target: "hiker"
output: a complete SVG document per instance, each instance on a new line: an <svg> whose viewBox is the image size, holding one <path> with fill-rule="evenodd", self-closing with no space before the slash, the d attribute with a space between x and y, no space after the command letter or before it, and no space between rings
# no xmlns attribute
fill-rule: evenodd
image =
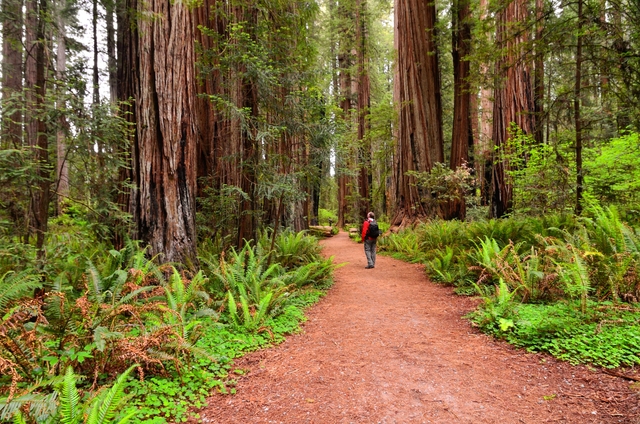
<svg viewBox="0 0 640 424"><path fill-rule="evenodd" d="M377 238L379 235L379 229L373 212L368 212L367 217L363 224L362 231L362 238L364 245L365 254L367 259L367 265L364 269L371 269L375 267L376 255L376 246Z"/></svg>

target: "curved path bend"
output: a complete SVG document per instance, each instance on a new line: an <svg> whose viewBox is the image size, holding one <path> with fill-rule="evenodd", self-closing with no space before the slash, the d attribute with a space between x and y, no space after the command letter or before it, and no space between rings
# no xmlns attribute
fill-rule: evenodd
<svg viewBox="0 0 640 424"><path fill-rule="evenodd" d="M238 380L236 395L214 395L200 414L203 423L548 423L639 423L638 397L628 381L583 367L573 367L544 355L527 353L481 334L462 317L474 307L473 300L454 295L450 289L429 283L422 266L410 264L379 255L375 269L367 270L363 246L352 242L344 232L323 242L323 255L334 256L336 263L347 263L335 272L335 284L319 304L310 309L302 333L288 337L286 342L273 348L252 353L237 361L236 366L249 372Z"/></svg>

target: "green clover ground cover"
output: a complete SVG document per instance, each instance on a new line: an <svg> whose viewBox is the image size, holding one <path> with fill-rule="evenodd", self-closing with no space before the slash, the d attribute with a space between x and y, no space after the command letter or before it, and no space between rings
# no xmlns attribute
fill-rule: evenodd
<svg viewBox="0 0 640 424"><path fill-rule="evenodd" d="M196 345L208 353L212 358L200 357L178 371L172 368L168 377L155 376L143 381L136 380L129 383L129 390L133 395L128 408L122 412L123 416L135 409L140 410L130 422L143 424L157 424L173 422L185 422L192 415L191 410L206 407L206 399L215 390L225 393L235 393L233 376L243 371L233 369L233 359L238 358L249 352L277 344L285 340L285 336L299 331L301 323L305 321L304 309L316 303L326 292L322 290L312 289L297 294L291 298L281 314L266 321L264 331L256 332L241 328L221 325L212 321L208 321L203 335Z"/></svg>
<svg viewBox="0 0 640 424"><path fill-rule="evenodd" d="M496 330L490 331L495 335L505 338L508 342L531 351L547 352L558 358L574 364L587 363L608 368L633 365L640 363L640 339L639 310L630 307L624 308L616 308L610 302L590 303L586 314L581 314L579 304L559 302L554 304L521 304L516 307L512 318L513 326L504 331Z"/></svg>

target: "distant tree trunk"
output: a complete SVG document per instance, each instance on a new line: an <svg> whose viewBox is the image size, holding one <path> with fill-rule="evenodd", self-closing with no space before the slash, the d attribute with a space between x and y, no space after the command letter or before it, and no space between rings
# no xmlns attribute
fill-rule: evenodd
<svg viewBox="0 0 640 424"><path fill-rule="evenodd" d="M534 69L535 109L535 137L536 143L541 144L544 142L544 93L545 89L544 84L544 50L543 46L544 12L544 5L543 0L535 0L536 16L536 47Z"/></svg>
<svg viewBox="0 0 640 424"><path fill-rule="evenodd" d="M581 109L582 62L583 58L582 48L583 44L583 37L582 33L583 23L583 0L578 0L577 35L575 83L574 94L574 113L575 129L576 133L575 137L576 163L576 206L575 210L577 215L580 215L582 211L583 182L582 155L582 132Z"/></svg>
<svg viewBox="0 0 640 424"><path fill-rule="evenodd" d="M26 91L25 95L26 109L28 112L25 117L25 135L27 144L31 146L37 145L37 122L35 118L37 114L36 109L36 104L37 68L38 36L37 32L38 28L38 9L37 0L26 0L25 37L25 60L24 77Z"/></svg>
<svg viewBox="0 0 640 424"><path fill-rule="evenodd" d="M473 136L471 122L471 90L468 80L470 72L470 64L466 57L470 53L471 35L470 18L471 18L469 5L467 0L455 0L452 13L453 18L452 25L453 32L452 37L452 49L454 72L454 113L450 168L455 170L464 164L469 162L469 144L473 145ZM464 220L466 212L465 198L448 201L444 218Z"/></svg>
<svg viewBox="0 0 640 424"><path fill-rule="evenodd" d="M363 219L371 208L371 203L370 188L372 176L371 175L371 149L370 142L367 138L368 128L368 122L367 118L370 108L370 93L369 60L367 48L367 21L366 12L367 4L366 0L358 0L356 16L357 74L357 111L358 127L357 131L359 164L358 184L360 200L359 214Z"/></svg>
<svg viewBox="0 0 640 424"><path fill-rule="evenodd" d="M430 208L424 201L431 194L414 186L414 179L405 174L409 171L426 172L431 170L434 163L444 161L443 146L440 78L435 38L436 9L434 3L426 0L395 0L395 39L397 55L397 78L395 98L399 109L398 134L396 148L394 177L396 181L395 203L397 208L391 224L400 226L411 223L420 218L436 215L439 211Z"/></svg>
<svg viewBox="0 0 640 424"><path fill-rule="evenodd" d="M221 114L215 111L207 94L222 93L220 70L209 72L203 72L199 73L198 94L205 94L198 97L196 112L198 122L198 179L208 180L215 186L221 182L222 178L210 178L217 175L221 166L221 159L218 154L220 150L221 129L223 122ZM212 29L222 36L223 32L220 28L220 23L212 9L215 5L216 0L203 0L198 7L193 9L194 33L198 42L202 48L202 53L215 50L214 38L200 31L199 26ZM204 55L197 58L201 62L209 64L208 59ZM199 197L205 185L199 183L198 190Z"/></svg>
<svg viewBox="0 0 640 424"><path fill-rule="evenodd" d="M493 147L492 132L493 94L492 90L483 86L479 91L479 112L478 116L479 122L478 134L474 140L474 164L478 185L480 188L481 203L486 206L491 204L492 165ZM481 19L486 19L488 14L488 9L487 0L480 0L481 15ZM489 65L485 63L480 63L480 73L487 78L490 72Z"/></svg>
<svg viewBox="0 0 640 424"><path fill-rule="evenodd" d="M339 46L338 58L339 84L339 89L338 94L340 99L339 103L343 114L343 120L348 126L351 121L351 113L353 106L354 89L352 70L353 65L352 52L355 46L355 41L350 37L349 24L354 21L349 2L341 0L338 3L338 19L340 19L344 27L339 28L338 40ZM351 210L348 200L351 194L352 185L350 179L349 170L351 169L353 160L351 149L343 146L336 154L336 173L338 180L338 226L341 227L345 225L348 218L350 218Z"/></svg>
<svg viewBox="0 0 640 424"><path fill-rule="evenodd" d="M41 117L46 88L45 29L45 18L47 11L47 0L40 0L38 4L35 0L28 0L26 9L27 15L26 26L27 30L26 39L27 56L25 66L25 80L27 88L27 115L26 130L28 143L34 149L35 171L35 186L32 190L31 208L33 220L32 226L36 233L36 246L39 258L44 258L44 244L48 221L48 210L50 199L50 179L49 172L48 139L46 132L46 121Z"/></svg>
<svg viewBox="0 0 640 424"><path fill-rule="evenodd" d="M533 120L535 107L529 66L523 56L522 48L527 38L527 33L521 27L527 17L526 1L522 0L511 0L503 10L498 11L496 18L497 23L496 44L503 53L501 59L496 62L496 74L498 78L504 75L504 80L496 82L494 94L493 125L493 139L496 147L504 149L509 138L509 128L511 123L515 123L526 134L533 134L535 129ZM494 162L492 179L493 183L492 208L492 216L498 218L503 216L511 211L513 199L512 185L508 182L507 175L511 164L504 160Z"/></svg>
<svg viewBox="0 0 640 424"><path fill-rule="evenodd" d="M93 51L93 84L92 88L93 98L93 104L95 105L99 104L100 100L99 87L99 72L98 61L99 57L98 44L97 32L98 20L98 0L92 0L92 29Z"/></svg>
<svg viewBox="0 0 640 424"><path fill-rule="evenodd" d="M114 19L116 3L116 0L103 0L103 4L105 9L105 21L107 36L106 42L107 50L107 60L108 76L110 92L110 99L111 103L117 103L117 73L116 50L116 43L114 23Z"/></svg>
<svg viewBox="0 0 640 424"><path fill-rule="evenodd" d="M150 255L161 254L163 260L187 264L195 262L196 244L195 215L196 170L196 120L193 114L196 101L194 53L194 29L189 8L184 3L165 0L155 0L140 2L130 0L124 11L132 10L138 17L135 28L131 25L119 27L124 32L122 40L123 68L119 73L124 78L118 82L122 85L121 97L124 101L132 88L135 99L135 116L137 127L132 153L132 165L133 181L136 185L130 202L136 225L136 236L150 245ZM123 25L127 23L127 15L125 11Z"/></svg>
<svg viewBox="0 0 640 424"><path fill-rule="evenodd" d="M119 105L120 115L134 126L137 120L135 103L128 101L135 98L137 91L137 83L139 71L139 48L138 31L131 30L134 26L133 18L137 10L137 0L121 0L116 2L116 17L118 30L116 34L117 52L116 71L117 85L117 100L124 102ZM119 190L116 198L116 202L122 211L131 213L133 223L138 223L137 208L134 202L136 197L129 186L130 183L139 188L138 171L138 163L135 159L139 156L137 146L137 130L131 133L129 143L130 149L127 153L129 157L129 167L120 167L119 176ZM121 249L124 245L127 234L137 237L137 231L130 229L125 221L119 220L115 223L113 244L116 249Z"/></svg>
<svg viewBox="0 0 640 424"><path fill-rule="evenodd" d="M243 160L242 172L241 187L244 192L249 194L249 200L242 200L241 209L241 218L239 227L237 245L243 247L245 240L254 240L256 235L256 224L255 220L256 202L255 189L257 182L256 170L258 154L258 148L253 128L249 128L245 125L242 129L242 162ZM242 109L250 111L251 118L256 118L258 115L258 94L256 85L250 78L245 76L241 83ZM240 14L238 21L247 23L250 28L252 38L255 42L255 28L257 27L258 11L256 7L251 4L239 10Z"/></svg>
<svg viewBox="0 0 640 424"><path fill-rule="evenodd" d="M2 96L3 102L7 102L13 97L19 97L22 93L22 72L23 50L22 45L23 21L22 0L3 0L1 4L2 9L0 15L2 26L2 38L3 42L2 53ZM22 113L20 107L9 108L14 111L8 115L6 107L2 107L2 148L19 148L22 143Z"/></svg>
<svg viewBox="0 0 640 424"><path fill-rule="evenodd" d="M56 209L60 214L62 202L69 194L69 172L67 160L66 135L65 127L66 123L62 114L59 119L59 127L56 134L57 170ZM57 16L58 32L56 62L56 78L58 82L58 102L57 107L59 111L65 109L64 96L64 91L66 86L64 82L66 67L66 38L65 20L63 16L64 10L64 2L60 1L58 5Z"/></svg>

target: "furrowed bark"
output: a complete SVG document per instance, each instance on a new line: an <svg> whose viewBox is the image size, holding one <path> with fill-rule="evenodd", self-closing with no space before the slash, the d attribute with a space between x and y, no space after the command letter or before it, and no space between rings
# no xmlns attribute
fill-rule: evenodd
<svg viewBox="0 0 640 424"><path fill-rule="evenodd" d="M531 77L529 65L522 51L523 44L527 39L527 32L517 26L524 23L527 17L527 5L523 0L512 0L497 15L496 45L503 51L502 58L496 62L496 76L500 79L496 83L494 94L493 125L493 139L496 147L504 149L510 136L509 131L511 123L515 123L525 134L533 134L535 130L534 121L534 113L535 109ZM507 160L502 160L494 162L492 179L493 183L492 210L492 216L498 218L512 211L513 189L506 176L511 167Z"/></svg>
<svg viewBox="0 0 640 424"><path fill-rule="evenodd" d="M454 115L450 167L454 171L459 167L469 162L469 145L473 145L473 136L471 122L471 90L468 80L470 73L470 64L466 57L470 52L471 35L470 18L470 8L467 0L458 0L454 1L452 47L454 71ZM465 200L462 198L449 201L446 206L445 218L464 220L466 212Z"/></svg>
<svg viewBox="0 0 640 424"><path fill-rule="evenodd" d="M397 72L394 96L399 109L398 134L396 147L394 176L396 181L395 199L396 211L391 225L400 226L410 224L416 220L439 214L438 208L431 208L422 200L431 195L427 191L418 189L413 178L406 175L408 171L429 172L435 163L444 161L443 148L442 117L439 68L434 34L436 18L435 4L425 0L395 0L395 39L397 55Z"/></svg>
<svg viewBox="0 0 640 424"><path fill-rule="evenodd" d="M123 77L121 99L132 93L135 98L134 115L137 128L132 150L132 175L135 188L131 194L130 205L136 225L135 238L141 239L150 246L150 255L162 254L162 260L178 262L189 265L195 261L196 247L195 214L196 170L196 124L193 112L196 101L194 53L194 32L191 12L184 3L165 0L155 0L144 2L129 1L128 5L137 10L136 26L130 25L123 28L126 32L122 41L124 62L119 74ZM126 8L121 18L124 25L131 17Z"/></svg>

